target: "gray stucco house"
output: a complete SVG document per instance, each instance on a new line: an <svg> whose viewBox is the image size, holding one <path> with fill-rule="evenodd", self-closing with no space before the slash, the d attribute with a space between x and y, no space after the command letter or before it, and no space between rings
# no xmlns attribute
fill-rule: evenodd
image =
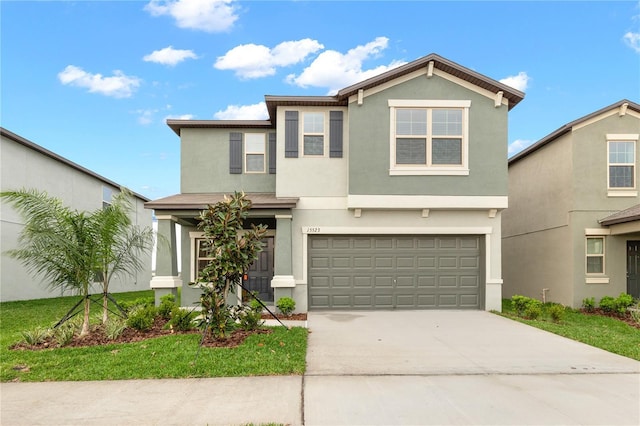
<svg viewBox="0 0 640 426"><path fill-rule="evenodd" d="M606 295L617 297L623 291L640 298L638 279L640 248L640 201L638 195L638 166L640 127L640 105L627 100L622 100L565 125L511 158L509 162L509 208L503 214L503 251L504 297L520 294L540 299L544 291L545 299L579 308L584 298L593 297L597 300Z"/></svg>
<svg viewBox="0 0 640 426"><path fill-rule="evenodd" d="M523 93L433 53L410 63L338 91L334 96L266 96L269 120L256 121L168 120L168 125L181 139L181 193L145 204L156 212L159 233L172 243L181 238L182 256L166 246L158 248L156 275L150 283L158 296L182 286L182 304L187 307L198 301L199 291L187 287L207 259L201 249L196 217L200 211L233 191L244 191L253 202L252 221L269 225L266 249L249 273L249 287L269 302L287 296L295 298L297 311L328 309L501 309L502 284L501 215L507 204L507 112L523 99ZM178 236L175 223L182 225Z"/></svg>
<svg viewBox="0 0 640 426"><path fill-rule="evenodd" d="M10 131L0 127L0 190L37 189L62 200L64 204L78 210L93 211L110 202L113 195L119 193L120 185L56 154ZM0 301L23 300L64 296L72 294L68 292L52 291L47 288L47 283L30 275L22 264L4 254L0 254ZM9 204L0 201L0 252L17 247L18 237L23 227L22 218ZM151 257L149 254L146 268L133 277L114 278L110 285L111 292L139 291L146 289L151 278ZM152 227L152 213L143 206L150 199L134 193L135 204L134 223L142 227Z"/></svg>

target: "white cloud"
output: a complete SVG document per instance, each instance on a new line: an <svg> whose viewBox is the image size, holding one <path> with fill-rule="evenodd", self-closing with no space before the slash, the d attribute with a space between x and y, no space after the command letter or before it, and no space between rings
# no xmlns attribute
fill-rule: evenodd
<svg viewBox="0 0 640 426"><path fill-rule="evenodd" d="M388 46L388 37L378 37L374 41L356 47L350 50L345 54L332 50L324 51L298 76L292 74L287 77L287 82L303 87L313 86L329 88L330 93L334 93L339 89L382 73L404 64L406 62L395 61L387 65L382 65L369 70L362 70L363 61L377 55Z"/></svg>
<svg viewBox="0 0 640 426"><path fill-rule="evenodd" d="M170 66L174 66L183 61L187 59L196 59L199 57L191 50L187 50L175 49L171 46L158 50L154 51L150 54L143 57L143 60L147 62L152 62Z"/></svg>
<svg viewBox="0 0 640 426"><path fill-rule="evenodd" d="M251 105L230 105L225 110L219 111L214 114L214 118L220 120L266 120L268 117L268 113L265 102L261 102Z"/></svg>
<svg viewBox="0 0 640 426"><path fill-rule="evenodd" d="M143 8L154 16L170 15L175 19L178 27L205 31L206 32L222 32L230 29L238 18L233 0L152 0Z"/></svg>
<svg viewBox="0 0 640 426"><path fill-rule="evenodd" d="M218 57L214 67L221 70L234 70L239 77L248 79L253 78L257 78L274 75L276 71L276 67L282 67L292 65L302 61L309 55L325 47L317 41L307 38L296 41L287 41L279 44L272 49L266 46L253 44L240 45L227 52L224 56Z"/></svg>
<svg viewBox="0 0 640 426"><path fill-rule="evenodd" d="M90 92L118 98L127 98L131 96L135 90L140 86L141 82L139 78L132 76L128 76L118 70L114 71L114 76L106 77L100 74L94 74L86 72L81 68L69 64L65 69L58 74L58 78L62 84L85 88Z"/></svg>
<svg viewBox="0 0 640 426"><path fill-rule="evenodd" d="M194 119L195 116L192 114L185 114L181 115L170 115L165 117L165 120L170 119L185 120L189 120Z"/></svg>
<svg viewBox="0 0 640 426"><path fill-rule="evenodd" d="M498 81L504 84L523 92L525 92L528 86L530 79L526 72L520 72L514 76L509 76Z"/></svg>
<svg viewBox="0 0 640 426"><path fill-rule="evenodd" d="M623 37L624 42L632 49L637 53L640 53L640 33L636 32L627 32Z"/></svg>
<svg viewBox="0 0 640 426"><path fill-rule="evenodd" d="M529 146L534 142L530 140L521 139L517 139L508 146L508 156L510 157L521 151Z"/></svg>
<svg viewBox="0 0 640 426"><path fill-rule="evenodd" d="M158 112L158 110L153 110L147 109L149 110L138 110L134 112L138 115L138 123L142 125L148 125L152 123L153 121L154 114Z"/></svg>

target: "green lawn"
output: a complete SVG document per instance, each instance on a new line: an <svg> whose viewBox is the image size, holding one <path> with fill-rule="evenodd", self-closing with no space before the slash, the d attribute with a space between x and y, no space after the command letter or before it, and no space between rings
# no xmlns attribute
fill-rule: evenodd
<svg viewBox="0 0 640 426"><path fill-rule="evenodd" d="M631 326L617 319L602 316L585 314L577 310L566 308L564 316L560 322L556 323L544 315L538 320L529 320L518 317L513 308L510 300L503 300L503 311L501 315L544 330L617 354L640 361L640 329Z"/></svg>
<svg viewBox="0 0 640 426"><path fill-rule="evenodd" d="M275 326L272 333L252 335L238 348L202 348L197 358L200 336L196 334L167 336L134 343L82 348L60 348L36 351L20 350L8 350L9 346L21 340L21 331L32 329L37 326L49 327L59 320L79 299L74 297L0 303L0 381L77 381L98 380L240 376L304 374L307 342L307 329L295 327L290 330ZM117 301L133 300L142 297L153 297L152 291L115 294ZM101 313L99 306L92 305L92 316Z"/></svg>

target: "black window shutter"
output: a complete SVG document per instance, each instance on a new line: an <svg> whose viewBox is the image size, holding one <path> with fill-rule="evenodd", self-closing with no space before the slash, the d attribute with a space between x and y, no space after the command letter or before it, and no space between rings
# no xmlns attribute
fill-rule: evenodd
<svg viewBox="0 0 640 426"><path fill-rule="evenodd" d="M298 111L285 111L285 158L298 158Z"/></svg>
<svg viewBox="0 0 640 426"><path fill-rule="evenodd" d="M343 158L343 111L330 111L330 158Z"/></svg>
<svg viewBox="0 0 640 426"><path fill-rule="evenodd" d="M269 133L268 138L269 172L271 174L276 174L276 133Z"/></svg>
<svg viewBox="0 0 640 426"><path fill-rule="evenodd" d="M241 174L242 172L243 155L242 138L243 137L242 133L236 132L231 132L229 139L229 162L230 166L229 170L230 174Z"/></svg>

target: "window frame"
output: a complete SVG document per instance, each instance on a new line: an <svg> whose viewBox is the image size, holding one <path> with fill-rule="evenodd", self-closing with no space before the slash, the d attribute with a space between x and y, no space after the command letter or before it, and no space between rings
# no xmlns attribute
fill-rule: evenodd
<svg viewBox="0 0 640 426"><path fill-rule="evenodd" d="M631 196L637 196L636 188L637 190L637 143L639 138L637 134L607 134L607 155L606 160L607 164L606 168L607 182L607 187L610 196L621 195L627 193ZM612 163L610 160L611 147L612 143L633 143L633 154L634 158L632 163ZM633 169L632 174L633 186L627 187L623 187L611 186L611 168L616 166L631 166Z"/></svg>
<svg viewBox="0 0 640 426"><path fill-rule="evenodd" d="M471 100L398 100L392 99L388 101L390 120L390 160L389 175L469 175L468 157L469 149L469 111L471 104ZM396 164L396 145L398 136L410 136L408 135L396 135L396 112L400 109L409 109L426 110L427 118L426 136L414 136L418 138L426 137L426 155L425 164ZM461 135L433 135L433 110L462 110ZM457 139L461 138L461 164L433 164L432 148L434 139Z"/></svg>
<svg viewBox="0 0 640 426"><path fill-rule="evenodd" d="M588 276L604 276L606 273L606 237L602 235L586 235L585 238L585 274ZM597 258L602 258L602 268L601 272L588 272L588 262L589 258ZM593 239L597 239L602 241L602 253L589 253L589 240Z"/></svg>
<svg viewBox="0 0 640 426"><path fill-rule="evenodd" d="M302 117L300 129L301 133L300 144L300 148L298 149L302 152L302 157L318 158L327 157L327 125L328 127L327 119L327 115L325 111L302 111L301 113ZM307 154L305 150L305 136L322 136L322 154ZM307 132L305 128L306 121L306 117L312 115L322 115L322 132Z"/></svg>
<svg viewBox="0 0 640 426"><path fill-rule="evenodd" d="M265 174L267 171L267 133L244 133L243 142L243 151L244 173L249 174ZM249 155L262 155L262 171L257 171L249 170L248 163L248 159L247 161ZM249 139L254 136L262 136L263 147L262 152L256 151L250 151L248 148Z"/></svg>

